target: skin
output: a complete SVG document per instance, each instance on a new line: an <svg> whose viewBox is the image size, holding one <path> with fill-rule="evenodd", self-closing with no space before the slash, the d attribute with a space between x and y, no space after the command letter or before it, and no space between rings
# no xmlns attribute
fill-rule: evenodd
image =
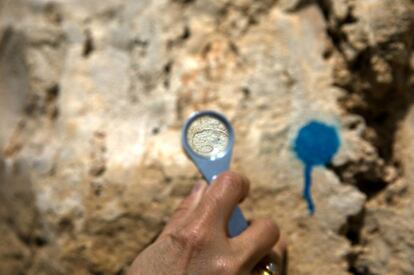
<svg viewBox="0 0 414 275"><path fill-rule="evenodd" d="M149 274L166 275L170 274L179 275L209 275L213 274L234 275L247 275L256 274L254 270L261 262L271 259L281 266L281 256L284 252L286 246L283 241L279 241L280 233L278 226L270 219L254 220L246 230L237 237L231 238L227 237L226 226L233 210L237 204L244 200L249 191L249 180L242 175L232 172L225 172L218 177L213 184L209 186L204 182L197 183L190 195L183 200L156 241L139 254L128 271L128 275L140 275Z"/></svg>

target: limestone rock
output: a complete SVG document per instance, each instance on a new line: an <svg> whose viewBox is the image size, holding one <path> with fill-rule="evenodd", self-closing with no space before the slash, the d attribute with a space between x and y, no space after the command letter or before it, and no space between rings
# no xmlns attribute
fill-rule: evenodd
<svg viewBox="0 0 414 275"><path fill-rule="evenodd" d="M0 59L11 66L0 65L0 91L1 115L0 158L1 221L12 221L1 228L10 252L0 246L0 273L8 274L12 268L28 274L123 274L136 255L155 239L182 198L186 195L200 175L181 149L180 130L187 116L196 110L213 109L225 114L235 126L236 138L232 168L249 176L252 181L251 195L241 206L249 220L268 215L280 224L290 244L290 274L348 274L353 268L378 272L409 272L414 267L408 249L411 245L409 211L399 213L399 205L379 203L382 195L400 200L400 185L389 185L377 199L360 187L371 177L389 183L402 178L367 134L373 127L362 115L344 107L343 99L349 99L349 89L367 81L371 93L375 83L388 80L386 74L398 64L407 65L405 58L411 50L410 6L402 0L395 7L385 0L375 4L358 1L351 7L350 1L332 2L333 16L328 22L324 16L330 10L310 1L188 1L168 0L146 1L58 1L20 0L5 6L0 28L14 34L11 40L0 34ZM302 196L304 167L293 151L293 142L300 128L313 119L334 126L341 135L341 149L330 164L313 170L313 193L317 209L315 216L309 216ZM369 68L375 73L376 80L367 77L360 71L352 72L348 67L365 48L378 49ZM349 35L350 40L336 45L327 32L328 27ZM408 260L384 262L385 257L396 250ZM387 19L379 25L372 25L378 18L364 11L375 9ZM337 23L346 20L349 12L361 20L353 24ZM403 227L400 244L392 237L398 226ZM354 244L350 234L359 234L365 244ZM384 43L389 47L388 56L379 51ZM352 222L365 215L363 226ZM15 14L25 14L21 21L14 18ZM340 82L335 72L343 73ZM346 86L356 79L355 86ZM396 19L391 12L402 15Z"/></svg>

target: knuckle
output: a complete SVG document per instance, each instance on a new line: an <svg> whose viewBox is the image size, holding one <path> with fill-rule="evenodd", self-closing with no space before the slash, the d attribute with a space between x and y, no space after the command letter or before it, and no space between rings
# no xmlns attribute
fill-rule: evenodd
<svg viewBox="0 0 414 275"><path fill-rule="evenodd" d="M190 245L194 248L200 248L205 246L209 239L209 236L207 230L200 224L196 224L198 225L194 225L188 229L188 241Z"/></svg>
<svg viewBox="0 0 414 275"><path fill-rule="evenodd" d="M230 274L234 275L239 274L237 266L233 264L231 260L224 258L226 257L219 257L215 259L214 258L212 265L212 269L213 267L212 273L217 274Z"/></svg>
<svg viewBox="0 0 414 275"><path fill-rule="evenodd" d="M189 250L193 251L202 249L208 241L208 233L206 229L200 224L196 224L194 225L190 225L174 232L170 234L173 241L180 249Z"/></svg>

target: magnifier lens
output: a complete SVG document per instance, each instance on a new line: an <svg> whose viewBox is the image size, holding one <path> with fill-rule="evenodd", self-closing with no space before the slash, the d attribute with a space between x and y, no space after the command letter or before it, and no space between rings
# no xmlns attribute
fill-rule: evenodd
<svg viewBox="0 0 414 275"><path fill-rule="evenodd" d="M218 157L223 156L226 152L227 148L229 144L230 135L229 131L224 123L219 119L213 116L209 115L203 115L198 117L193 120L188 128L186 135L187 142L191 149L197 154L204 157Z"/></svg>

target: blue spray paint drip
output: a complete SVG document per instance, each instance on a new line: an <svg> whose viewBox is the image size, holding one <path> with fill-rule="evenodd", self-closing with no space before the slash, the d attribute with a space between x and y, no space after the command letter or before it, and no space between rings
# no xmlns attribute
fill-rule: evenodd
<svg viewBox="0 0 414 275"><path fill-rule="evenodd" d="M325 165L330 162L339 149L340 141L337 131L334 127L330 126L318 121L312 121L300 129L300 130L294 144L294 149L298 157L304 164L304 176L305 182L303 195L308 205L308 210L311 215L315 212L315 207L313 201L311 192L312 178L312 169L316 166L321 165Z"/></svg>

